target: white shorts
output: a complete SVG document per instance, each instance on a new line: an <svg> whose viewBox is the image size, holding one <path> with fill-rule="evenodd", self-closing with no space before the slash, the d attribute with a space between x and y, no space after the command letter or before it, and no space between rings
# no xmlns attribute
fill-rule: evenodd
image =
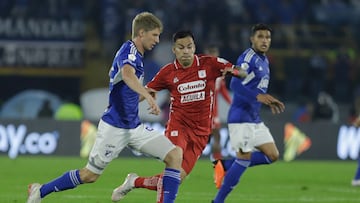
<svg viewBox="0 0 360 203"><path fill-rule="evenodd" d="M158 131L151 129L153 128L146 127L143 123L134 129L124 129L115 127L108 124L101 119L98 125L98 129L96 139L93 147L90 153L88 162L86 168L93 172L97 174L101 174L105 168L113 159L117 158L121 151L127 146L144 154L163 160L168 153L170 151L175 148L175 145L171 143L171 141Z"/></svg>
<svg viewBox="0 0 360 203"><path fill-rule="evenodd" d="M259 146L266 143L274 143L274 140L267 126L262 122L260 123L234 123L228 124L230 140L230 143L233 149L238 153L240 148L243 152L250 152L255 150L257 146Z"/></svg>

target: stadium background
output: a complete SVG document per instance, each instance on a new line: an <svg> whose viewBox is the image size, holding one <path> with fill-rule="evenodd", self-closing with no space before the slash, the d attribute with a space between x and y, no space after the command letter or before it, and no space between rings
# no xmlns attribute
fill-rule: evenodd
<svg viewBox="0 0 360 203"><path fill-rule="evenodd" d="M263 0L259 1L245 0L228 0L224 1L208 0L180 0L176 1L162 0L155 1L145 0L126 0L122 1L110 0L75 1L65 0L42 1L34 0L1 0L0 5L0 130L0 153L9 154L12 148L10 136L11 129L24 129L20 126L27 126L23 139L19 141L18 152L37 154L42 150L23 149L30 138L48 141L54 139L46 132L58 132L57 139L61 140L59 146L64 146L76 139L79 146L80 123L84 118L96 122L100 115L96 112L88 112L81 100L82 96L94 90L101 90L109 84L107 74L114 54L124 40L129 39L132 18L137 13L143 11L152 11L164 21L164 32L161 36L161 43L150 53L146 55L145 64L155 70L174 59L170 50L172 33L180 29L191 29L195 34L197 46L197 53L201 53L207 44L218 44L221 49L221 56L233 62L242 51L249 46L249 29L252 24L262 22L272 25L274 31L272 45L269 55L271 65L272 77L270 92L286 102L287 108L285 113L273 118L267 108L263 109L264 121L268 123L273 132L278 143L283 142L283 128L286 123L291 122L313 140L313 146L300 158L315 159L336 159L340 158L337 148L341 127L351 129L349 125L352 119L360 113L360 80L359 39L360 3L355 0ZM63 121L53 115L63 104L70 103L78 105L83 114L74 121ZM50 112L44 119L39 113L45 100L50 97L45 95L35 99L30 96L38 95L31 91L29 100L22 99L10 100L27 90L40 90L52 95ZM360 133L351 133L346 149L353 160L357 157L360 144ZM87 107L93 110L104 107L103 90L95 93L96 100L88 99L95 107ZM142 112L141 117L147 122L163 123L162 118L149 117ZM225 127L227 107L221 99L221 118ZM148 71L145 80L151 78L157 71ZM45 128L43 122L49 122ZM70 128L66 123L72 123Z"/></svg>

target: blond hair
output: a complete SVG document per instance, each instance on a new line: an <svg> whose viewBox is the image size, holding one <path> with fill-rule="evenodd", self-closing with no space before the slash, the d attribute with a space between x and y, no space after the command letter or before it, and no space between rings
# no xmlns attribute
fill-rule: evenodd
<svg viewBox="0 0 360 203"><path fill-rule="evenodd" d="M133 38L139 35L139 31L142 29L144 29L144 31L149 31L159 28L162 33L163 28L163 24L162 24L161 20L151 13L149 12L143 12L136 15L132 22L132 38Z"/></svg>

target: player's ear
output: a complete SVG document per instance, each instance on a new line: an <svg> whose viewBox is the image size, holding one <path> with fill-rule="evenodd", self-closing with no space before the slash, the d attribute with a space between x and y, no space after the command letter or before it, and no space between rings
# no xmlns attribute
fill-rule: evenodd
<svg viewBox="0 0 360 203"><path fill-rule="evenodd" d="M145 30L144 29L140 29L139 32L139 36L142 37L144 36L145 32Z"/></svg>
<svg viewBox="0 0 360 203"><path fill-rule="evenodd" d="M175 45L173 45L172 47L172 51L175 55Z"/></svg>

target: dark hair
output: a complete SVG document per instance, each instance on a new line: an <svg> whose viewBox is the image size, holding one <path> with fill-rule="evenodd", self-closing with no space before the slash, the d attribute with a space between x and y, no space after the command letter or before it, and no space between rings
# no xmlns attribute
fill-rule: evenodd
<svg viewBox="0 0 360 203"><path fill-rule="evenodd" d="M260 23L255 25L254 25L251 30L251 34L252 36L254 35L256 31L261 30L266 30L270 31L271 35L273 31L272 30L269 26L265 24Z"/></svg>
<svg viewBox="0 0 360 203"><path fill-rule="evenodd" d="M183 38L190 37L194 40L194 36L192 32L188 30L182 30L184 31L179 31L173 34L173 42L175 42L179 39Z"/></svg>

